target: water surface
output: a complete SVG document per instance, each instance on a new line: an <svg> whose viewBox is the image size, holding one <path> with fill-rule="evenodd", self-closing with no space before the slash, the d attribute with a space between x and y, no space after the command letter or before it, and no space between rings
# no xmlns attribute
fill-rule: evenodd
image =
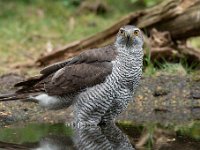
<svg viewBox="0 0 200 150"><path fill-rule="evenodd" d="M181 149L184 150L200 150L200 128L199 123L195 123L193 126L191 125L188 127L184 126L178 129L178 127L171 127L165 128L158 125L153 124L141 125L137 125L125 123L118 123L117 125L113 124L110 124L102 126L78 127L67 126L64 124L29 124L19 127L8 127L0 129L0 149L7 149L11 150L18 149L46 150L80 150L84 149L93 150L99 150L97 149L105 150L109 149L120 150L149 149L166 150L170 149L177 150ZM189 134L191 131L192 135Z"/></svg>

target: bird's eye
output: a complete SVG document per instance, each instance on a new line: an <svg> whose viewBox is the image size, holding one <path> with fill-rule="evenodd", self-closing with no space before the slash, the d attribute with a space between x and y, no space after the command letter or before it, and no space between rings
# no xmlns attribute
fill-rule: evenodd
<svg viewBox="0 0 200 150"><path fill-rule="evenodd" d="M121 33L119 34L124 34L124 30L122 29L121 28L119 32Z"/></svg>
<svg viewBox="0 0 200 150"><path fill-rule="evenodd" d="M139 30L135 30L134 33L135 36L138 36L139 34Z"/></svg>

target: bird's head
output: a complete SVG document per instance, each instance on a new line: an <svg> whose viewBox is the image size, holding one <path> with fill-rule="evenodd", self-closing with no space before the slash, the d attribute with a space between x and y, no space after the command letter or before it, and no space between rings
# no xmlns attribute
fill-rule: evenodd
<svg viewBox="0 0 200 150"><path fill-rule="evenodd" d="M134 26L130 25L125 25L127 26L124 26L120 28L118 33L117 36L115 43L116 44L122 47L133 48L142 48L144 42L142 32L140 29Z"/></svg>

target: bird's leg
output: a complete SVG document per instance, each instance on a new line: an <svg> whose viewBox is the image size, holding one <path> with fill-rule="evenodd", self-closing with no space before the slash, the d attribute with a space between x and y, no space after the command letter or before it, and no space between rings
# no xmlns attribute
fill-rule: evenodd
<svg viewBox="0 0 200 150"><path fill-rule="evenodd" d="M99 125L106 125L112 123L110 122L114 122L115 117L112 115L116 112L112 111L111 110L110 108L105 114L106 115L102 116L101 123L100 121Z"/></svg>
<svg viewBox="0 0 200 150"><path fill-rule="evenodd" d="M115 118L127 108L128 104L129 103L123 103L118 101L118 99L116 99L112 105L102 118L100 124L106 124L110 122L114 121ZM127 101L129 100L128 98Z"/></svg>
<svg viewBox="0 0 200 150"><path fill-rule="evenodd" d="M82 102L80 102L75 105L75 122L78 124L94 125L98 125L101 121L102 115L103 117L110 106L112 100L103 100L99 101L95 100L96 101L88 100L81 103Z"/></svg>
<svg viewBox="0 0 200 150"><path fill-rule="evenodd" d="M112 121L122 112L127 108L129 102L133 99L132 95L133 95L129 89L123 89L125 90L121 90L118 94L117 97L113 100L110 107L106 112L104 116L103 115L100 123L101 124L106 124Z"/></svg>

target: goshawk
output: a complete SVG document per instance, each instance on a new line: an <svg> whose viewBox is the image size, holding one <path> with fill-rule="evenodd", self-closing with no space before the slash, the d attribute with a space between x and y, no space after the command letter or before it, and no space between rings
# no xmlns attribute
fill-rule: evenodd
<svg viewBox="0 0 200 150"><path fill-rule="evenodd" d="M94 124L97 124L113 120L117 116L126 108L129 102L133 99L133 95L138 84L142 74L143 56L143 36L140 29L132 25L128 25L120 28L115 41L113 44L103 47L85 51L71 59L51 65L41 70L40 75L30 78L15 85L15 87L21 87L13 94L0 96L0 101L30 99L34 99L38 101L40 105L52 109L59 109L68 107L73 104L74 106L75 122Z"/></svg>

